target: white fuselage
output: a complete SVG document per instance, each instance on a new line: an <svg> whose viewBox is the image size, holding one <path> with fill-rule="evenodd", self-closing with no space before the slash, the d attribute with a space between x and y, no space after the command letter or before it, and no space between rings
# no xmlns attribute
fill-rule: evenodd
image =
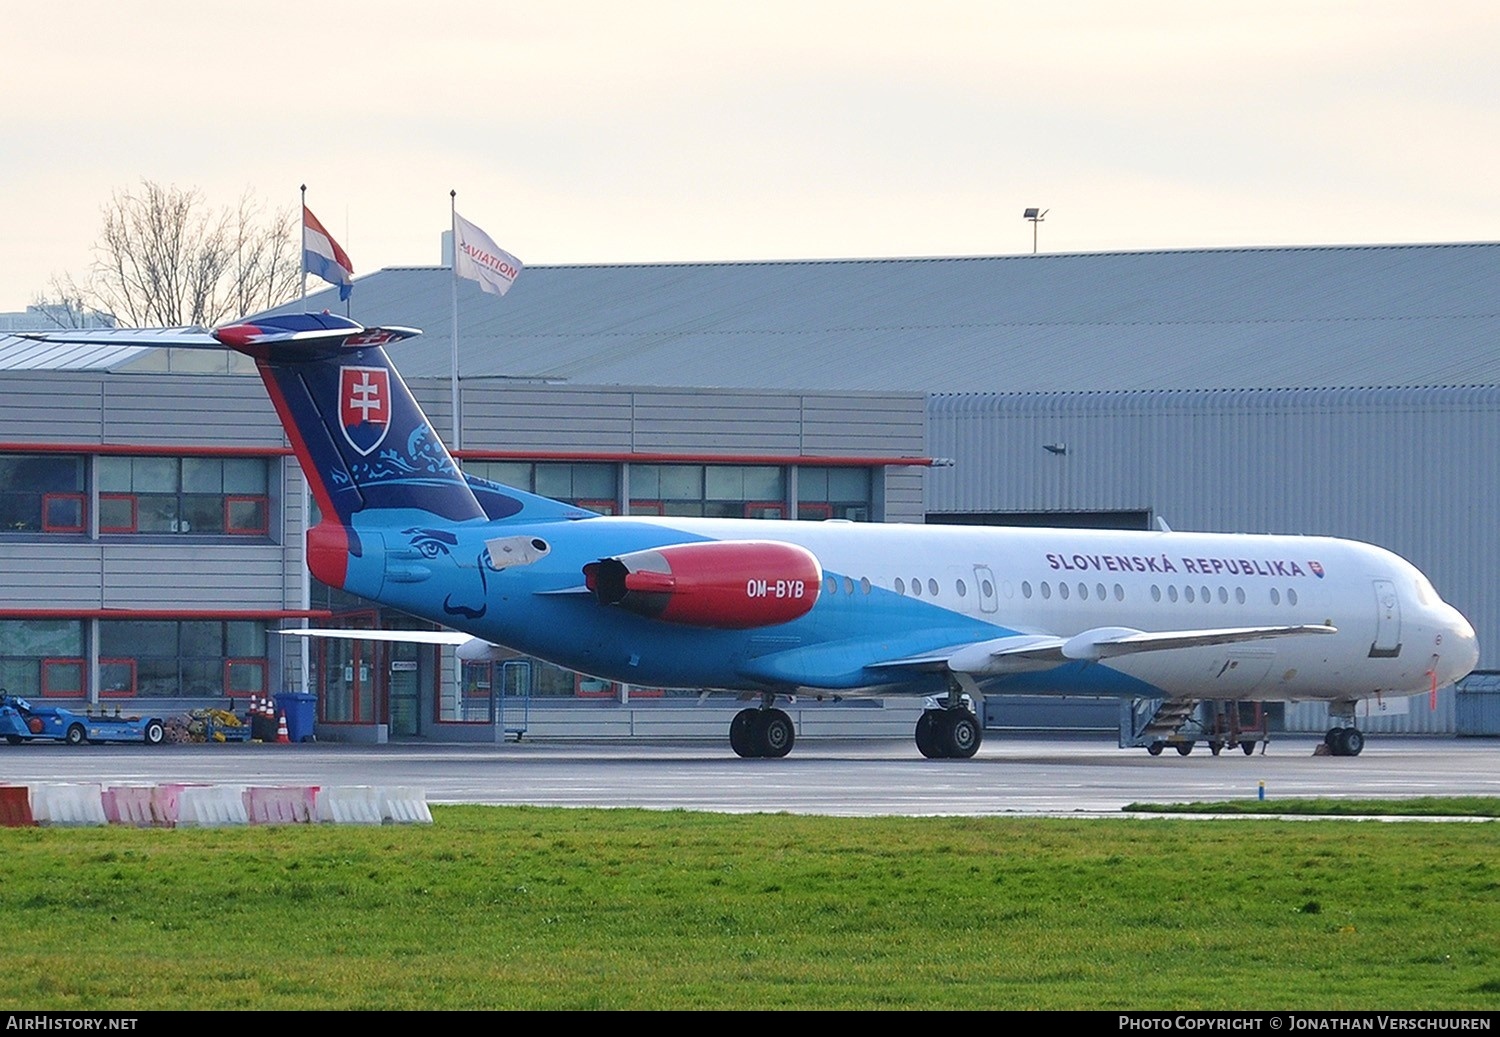
<svg viewBox="0 0 1500 1037"><path fill-rule="evenodd" d="M816 555L826 574L818 607L868 613L874 631L900 618L942 625L938 609L1009 632L1067 637L1098 628L1122 627L1151 632L1307 624L1335 627L1337 634L1270 638L1246 643L1148 652L1100 663L1168 694L1221 699L1343 699L1422 693L1466 675L1478 661L1474 630L1414 566L1388 551L1365 543L1323 537L1054 529L632 518L611 521L645 522L712 539L780 540L804 546Z"/></svg>

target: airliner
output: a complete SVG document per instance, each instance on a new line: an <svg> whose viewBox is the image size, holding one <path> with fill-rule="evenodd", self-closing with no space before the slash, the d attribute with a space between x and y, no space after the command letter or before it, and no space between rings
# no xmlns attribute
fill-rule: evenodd
<svg viewBox="0 0 1500 1037"><path fill-rule="evenodd" d="M134 342L235 349L254 359L320 508L321 520L306 533L308 566L319 580L442 626L429 639L455 642L464 660L492 659L508 648L598 678L639 686L734 692L753 702L730 722L729 744L740 757L783 757L794 746L794 722L776 703L795 697L930 697L914 728L918 750L928 758L972 758L984 732L971 706L992 695L1061 695L1213 702L1326 700L1332 724L1324 740L1332 755L1358 756L1366 741L1354 722L1359 700L1426 693L1465 677L1479 659L1474 629L1413 564L1373 544L1326 537L1188 532L980 527L604 515L463 474L382 348L420 333L407 327L368 328L333 314L267 316L214 329L170 329ZM31 336L56 341L124 341L120 333L65 332Z"/></svg>

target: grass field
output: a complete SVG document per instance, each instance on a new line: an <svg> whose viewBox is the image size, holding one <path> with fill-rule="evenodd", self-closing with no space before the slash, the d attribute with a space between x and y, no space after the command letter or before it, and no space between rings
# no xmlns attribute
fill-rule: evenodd
<svg viewBox="0 0 1500 1037"><path fill-rule="evenodd" d="M1500 828L1493 823L1243 819L844 818L458 806L433 808L432 826L299 826L161 830L110 828L0 830L5 879L0 885L0 1003L14 1010L293 1009L1500 1009Z"/></svg>

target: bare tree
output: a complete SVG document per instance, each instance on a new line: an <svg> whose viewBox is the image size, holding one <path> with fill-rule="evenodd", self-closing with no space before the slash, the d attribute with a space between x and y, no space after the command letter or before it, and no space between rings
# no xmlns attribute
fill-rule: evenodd
<svg viewBox="0 0 1500 1037"><path fill-rule="evenodd" d="M247 191L236 208L210 209L200 191L144 181L136 189L117 190L102 211L103 223L89 275L81 286L68 277L52 280L52 294L90 309L113 315L120 324L134 327L200 325L209 326L287 301L299 292L301 271L295 238L295 217L291 207L270 212Z"/></svg>

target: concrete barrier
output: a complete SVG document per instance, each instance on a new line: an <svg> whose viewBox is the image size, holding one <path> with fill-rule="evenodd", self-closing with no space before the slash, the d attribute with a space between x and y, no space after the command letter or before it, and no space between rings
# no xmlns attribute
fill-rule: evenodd
<svg viewBox="0 0 1500 1037"><path fill-rule="evenodd" d="M430 823L434 822L422 788L353 786L322 788L314 786L265 786L168 784L145 786L47 783L30 786L0 786L0 826L116 824L143 827L200 827L251 824L303 824L319 822L351 824Z"/></svg>
<svg viewBox="0 0 1500 1037"><path fill-rule="evenodd" d="M245 790L243 786L190 786L183 788L178 799L177 826L220 826L249 824L249 819L245 803Z"/></svg>
<svg viewBox="0 0 1500 1037"><path fill-rule="evenodd" d="M19 827L34 826L36 822L32 814L30 803L30 790L28 786L2 786L0 790L0 826L9 827Z"/></svg>
<svg viewBox="0 0 1500 1037"><path fill-rule="evenodd" d="M151 802L153 817L156 824L166 827L173 827L178 823L180 799L185 789L199 786L177 783L168 783L156 786L152 791Z"/></svg>
<svg viewBox="0 0 1500 1037"><path fill-rule="evenodd" d="M102 801L102 787L97 783L68 784L46 784L33 785L31 791L32 814L38 824L58 826L87 826L108 824Z"/></svg>
<svg viewBox="0 0 1500 1037"><path fill-rule="evenodd" d="M381 824L384 820L383 794L377 789L366 786L344 786L319 789L316 798L316 818L321 822L356 824Z"/></svg>
<svg viewBox="0 0 1500 1037"><path fill-rule="evenodd" d="M159 823L154 813L152 803L154 786L112 786L104 789L101 797L105 815L110 823L144 827L150 827Z"/></svg>
<svg viewBox="0 0 1500 1037"><path fill-rule="evenodd" d="M251 824L280 824L311 823L315 817L317 787L250 787L245 792L248 817Z"/></svg>
<svg viewBox="0 0 1500 1037"><path fill-rule="evenodd" d="M382 790L382 819L394 823L432 823L432 817L425 799L425 790L410 788L391 788Z"/></svg>

